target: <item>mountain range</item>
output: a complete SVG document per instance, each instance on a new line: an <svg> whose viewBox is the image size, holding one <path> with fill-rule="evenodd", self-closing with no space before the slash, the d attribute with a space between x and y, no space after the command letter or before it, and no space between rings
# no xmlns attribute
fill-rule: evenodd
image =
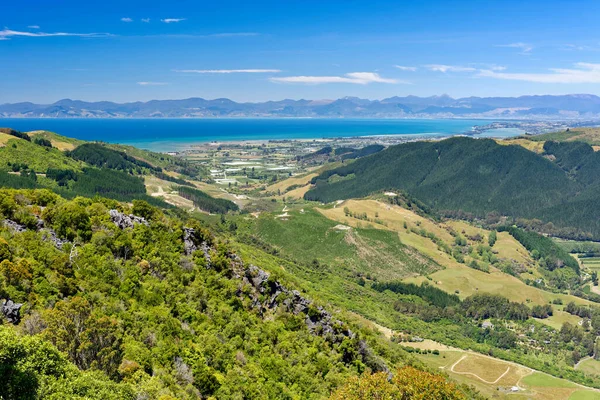
<svg viewBox="0 0 600 400"><path fill-rule="evenodd" d="M468 97L455 99L447 95L424 97L412 96L400 97L396 96L379 100L371 100L354 97L346 97L335 100L286 100L254 103L239 103L226 98L213 99L193 98L178 100L153 100L145 102L116 103L107 101L93 102L65 99L49 104L37 104L25 102L0 105L0 117L109 118L158 118L163 117L178 118L239 117L312 117L335 118L348 117L407 118L494 118L517 119L589 119L600 118L600 97L589 94L572 94L511 97Z"/></svg>

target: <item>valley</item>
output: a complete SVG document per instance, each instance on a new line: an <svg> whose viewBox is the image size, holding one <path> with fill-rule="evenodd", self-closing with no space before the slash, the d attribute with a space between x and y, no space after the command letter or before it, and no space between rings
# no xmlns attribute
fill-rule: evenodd
<svg viewBox="0 0 600 400"><path fill-rule="evenodd" d="M379 358L359 357L368 372L415 363L423 369L446 376L469 398L593 399L600 387L600 374L595 359L600 322L600 292L597 285L597 245L594 226L574 215L548 213L550 220L529 219L531 207L521 207L512 215L482 207L476 200L494 181L480 186L477 193L458 184L474 200L463 200L464 208L435 195L431 189L400 187L378 178L369 180L370 190L351 182L362 179L362 164L372 164L403 147L435 146L438 155L484 146L480 161L461 161L462 168L473 169L473 162L483 163L475 170L494 176L496 152L518 159L524 168L539 168L562 183L561 171L575 166L571 150L527 137L494 141L463 138L444 140L377 143L372 139L207 143L181 153L155 153L126 146L78 141L45 131L22 133L3 130L0 162L2 185L26 192L4 192L17 203L2 214L26 231L35 228L31 214L49 224L69 241L83 241L93 253L92 244L106 240L120 274L148 260L153 278L134 278L150 288L133 295L140 303L161 301L144 297L164 279L191 279L172 268L164 271L135 244L138 227L120 245L113 233L103 240L107 227L101 208L116 207L173 229L184 221L212 232L214 246L207 254L215 272L235 271L204 279L226 279L219 284L233 289L237 257L247 266L259 266L271 279L286 283L361 332ZM50 204L82 204L94 222L89 235L75 225L61 232L46 212L40 214L35 194L46 189L65 197ZM583 166L565 187L590 188L580 201L593 201L595 158L585 147L576 148L584 153ZM209 363L212 379L204 372L194 373L195 391L225 393L227 367ZM14 287L9 279L4 293L28 305L23 317L29 322L42 304L38 287ZM117 276L100 278L83 269L74 278L97 284L103 299L110 299L107 282L125 282ZM256 314L244 299L239 305L232 305L242 319L250 311L258 324L280 318L278 311ZM2 232L11 244L11 253L27 255L21 233L12 233L7 225ZM538 202L527 190L509 182L500 182L504 197L521 189L521 201ZM141 360L131 352L136 348L126 332L120 360L140 364ZM440 178L456 181L463 178L441 176L431 187L454 196ZM336 368L340 379L357 374L347 363ZM166 384L162 390L182 396L181 384ZM314 201L315 192L330 197L330 187L336 189L330 202ZM203 258L188 258L173 263L204 265ZM403 163L399 173L413 180L410 164ZM201 323L194 311L180 323ZM339 384L331 382L323 392L314 398L323 398ZM555 191L545 201L549 210L560 193ZM117 314L97 305L92 308L114 318ZM229 345L246 354L231 335ZM502 204L497 193L487 204ZM457 140L461 147L442 147ZM66 348L51 338L61 351ZM426 180L437 174L432 170Z"/></svg>

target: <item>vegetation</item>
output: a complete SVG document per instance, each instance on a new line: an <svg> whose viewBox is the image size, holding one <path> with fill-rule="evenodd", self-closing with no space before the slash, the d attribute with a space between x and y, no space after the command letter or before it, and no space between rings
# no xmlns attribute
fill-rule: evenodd
<svg viewBox="0 0 600 400"><path fill-rule="evenodd" d="M549 238L533 232L529 232L512 226L514 227L502 228L499 230L506 230L528 250L532 253L533 258L542 260L541 265L551 271L565 266L572 269L579 275L579 264L570 254L557 245Z"/></svg>
<svg viewBox="0 0 600 400"><path fill-rule="evenodd" d="M419 286L411 283L404 283L400 281L394 282L377 282L372 285L372 289L379 291L389 290L395 293L401 294L414 295L422 298L435 306L442 307L454 306L460 304L460 299L458 296L449 294L439 289L424 283Z"/></svg>
<svg viewBox="0 0 600 400"><path fill-rule="evenodd" d="M77 160L83 161L91 165L101 168L105 168L132 172L136 170L141 174L141 168L145 168L151 170L159 170L146 162L127 155L126 153L110 149L98 143L84 143L71 151L67 152L67 155Z"/></svg>
<svg viewBox="0 0 600 400"><path fill-rule="evenodd" d="M178 189L179 195L187 199L192 200L195 206L205 211L210 213L225 214L229 211L234 211L238 210L238 206L230 200L215 198L200 190L185 186L179 186Z"/></svg>
<svg viewBox="0 0 600 400"><path fill-rule="evenodd" d="M312 180L314 187L305 194L306 199L326 202L355 197L361 197L384 190L404 190L439 211L453 210L484 217L493 212L513 218L541 219L563 228L572 228L599 238L600 232L600 211L594 206L600 197L600 174L595 173L600 163L597 157L592 155L577 164L576 157L567 155L581 153L590 154L594 152L588 144L573 144L578 150L545 144L545 155L538 155L519 146L502 146L492 140L461 138L453 138L437 142L415 142L390 147L376 154L362 158L350 164L326 171Z"/></svg>
<svg viewBox="0 0 600 400"><path fill-rule="evenodd" d="M401 365L408 356L399 348L381 347L371 331L353 325L354 337L340 335L348 326L339 321L330 335L309 330L302 314L296 315L282 306L270 309L255 308L255 303L263 300L262 295L238 277L240 264L227 246L199 224L182 214L164 211L136 201L132 209L113 200L77 198L66 200L46 190L2 190L0 194L2 216L23 223L41 218L44 228L35 223L23 233L1 227L0 297L24 303L24 316L18 333L12 327L0 326L0 369L9 372L10 383L1 389L8 398L46 397L51 398L147 398L151 399L216 397L279 398L283 395L302 398L325 398L347 378L366 371L377 371L385 364L365 345L365 339L381 350L390 366ZM108 209L141 214L150 222L123 229L111 222ZM210 260L201 251L185 253L183 225L195 228L191 241L208 245ZM48 233L49 229L68 242L58 245ZM313 318L321 314L315 305L306 312ZM281 279L274 276L268 282L281 288Z"/></svg>
<svg viewBox="0 0 600 400"><path fill-rule="evenodd" d="M30 136L25 133L9 128L0 128L0 133L5 133L12 136L28 141L32 141L31 140Z"/></svg>
<svg viewBox="0 0 600 400"><path fill-rule="evenodd" d="M569 129L559 132L552 132L544 134L524 137L527 141L536 142L554 141L561 142L570 142L574 141L583 142L593 145L600 145L600 130L596 127L579 127L577 128Z"/></svg>
<svg viewBox="0 0 600 400"><path fill-rule="evenodd" d="M351 378L331 396L329 400L378 400L382 399L397 400L425 400L429 399L450 400L459 400L466 399L465 395L457 389L455 385L447 382L441 377L409 367L405 367L398 370L390 381L385 373L380 373Z"/></svg>
<svg viewBox="0 0 600 400"><path fill-rule="evenodd" d="M355 159L377 153L377 152L381 151L385 148L383 145L373 144L374 145L369 145L357 150L354 150L350 152L347 152L341 156L341 160Z"/></svg>

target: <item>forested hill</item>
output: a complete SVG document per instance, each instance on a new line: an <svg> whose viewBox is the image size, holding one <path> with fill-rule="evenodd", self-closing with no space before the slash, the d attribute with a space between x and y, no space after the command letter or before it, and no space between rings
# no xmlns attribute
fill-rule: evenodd
<svg viewBox="0 0 600 400"><path fill-rule="evenodd" d="M47 190L0 189L0 299L5 299L0 318L0 399L154 399L158 400L218 398L231 399L326 398L344 382L366 371L387 373L412 361L407 353L357 324L350 325L344 318L309 299L282 275L244 262L227 244L185 213L157 208L137 199L132 206L103 198L66 200ZM462 390L438 376L406 367L401 375L418 376L425 390L448 393L447 399L466 399ZM396 383L402 388L413 383Z"/></svg>
<svg viewBox="0 0 600 400"><path fill-rule="evenodd" d="M385 190L398 190L405 191L438 210L458 211L483 217L492 212L517 218L538 219L565 228L573 228L596 238L600 237L600 178L600 153L595 153L590 145L581 142L563 143L546 142L543 154L539 155L516 145L501 145L492 140L459 137L433 142L415 142L393 146L383 151L321 174L312 181L315 186L304 195L306 199L327 202L342 199L361 197Z"/></svg>

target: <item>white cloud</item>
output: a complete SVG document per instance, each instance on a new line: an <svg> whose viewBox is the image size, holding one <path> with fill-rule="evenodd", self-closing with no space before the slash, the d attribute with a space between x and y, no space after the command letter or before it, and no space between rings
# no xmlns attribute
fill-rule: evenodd
<svg viewBox="0 0 600 400"><path fill-rule="evenodd" d="M542 73L517 73L499 72L491 70L481 70L477 76L499 79L523 81L539 83L563 83L567 84L586 83L600 83L600 64L586 63L576 63L572 69L554 68L548 70L552 72Z"/></svg>
<svg viewBox="0 0 600 400"><path fill-rule="evenodd" d="M409 71L413 72L417 70L417 67L403 66L399 65L395 65L394 67L400 70L405 71Z"/></svg>
<svg viewBox="0 0 600 400"><path fill-rule="evenodd" d="M138 85L145 86L163 86L169 84L165 82L151 82L143 81L141 82L137 82Z"/></svg>
<svg viewBox="0 0 600 400"><path fill-rule="evenodd" d="M176 23L181 22L187 20L184 18L168 18L166 19L161 19L161 21L168 24L171 23Z"/></svg>
<svg viewBox="0 0 600 400"><path fill-rule="evenodd" d="M596 51L600 50L600 48L596 46L584 45L569 44L566 44L559 46L559 49L565 51Z"/></svg>
<svg viewBox="0 0 600 400"><path fill-rule="evenodd" d="M77 33L57 32L53 33L35 32L26 32L16 31L5 29L0 31L0 40L7 40L13 37L65 37L69 36L80 37L108 37L114 35L107 33Z"/></svg>
<svg viewBox="0 0 600 400"><path fill-rule="evenodd" d="M425 65L426 68L432 71L445 73L448 72L475 72L477 68L470 67L458 66L439 64L428 64L430 65Z"/></svg>
<svg viewBox="0 0 600 400"><path fill-rule="evenodd" d="M128 17L125 17L121 18L121 21L124 22L130 23L128 22L133 22L133 19L132 19Z"/></svg>
<svg viewBox="0 0 600 400"><path fill-rule="evenodd" d="M356 72L352 73L348 73L343 76L301 76L279 77L273 77L269 79L273 82L282 83L322 84L329 83L348 83L365 85L371 83L389 83L393 84L398 83L403 83L408 84L408 82L394 79L383 78L379 74L370 72Z"/></svg>
<svg viewBox="0 0 600 400"><path fill-rule="evenodd" d="M40 29L40 26L38 25L31 25L27 27L30 29Z"/></svg>
<svg viewBox="0 0 600 400"><path fill-rule="evenodd" d="M278 73L282 71L278 69L216 69L214 70L175 70L175 72L187 73L210 74L221 74L242 73Z"/></svg>
<svg viewBox="0 0 600 400"><path fill-rule="evenodd" d="M260 34L261 33L251 32L227 32L223 33L218 33L206 35L203 36L210 37L240 37L255 36L259 36Z"/></svg>
<svg viewBox="0 0 600 400"><path fill-rule="evenodd" d="M496 46L498 47L515 48L521 50L520 54L527 55L529 55L533 49L533 46L529 44L521 42L516 42L518 43L513 43L501 45Z"/></svg>
<svg viewBox="0 0 600 400"><path fill-rule="evenodd" d="M150 18L142 18L141 21L145 23L149 23L150 22Z"/></svg>

